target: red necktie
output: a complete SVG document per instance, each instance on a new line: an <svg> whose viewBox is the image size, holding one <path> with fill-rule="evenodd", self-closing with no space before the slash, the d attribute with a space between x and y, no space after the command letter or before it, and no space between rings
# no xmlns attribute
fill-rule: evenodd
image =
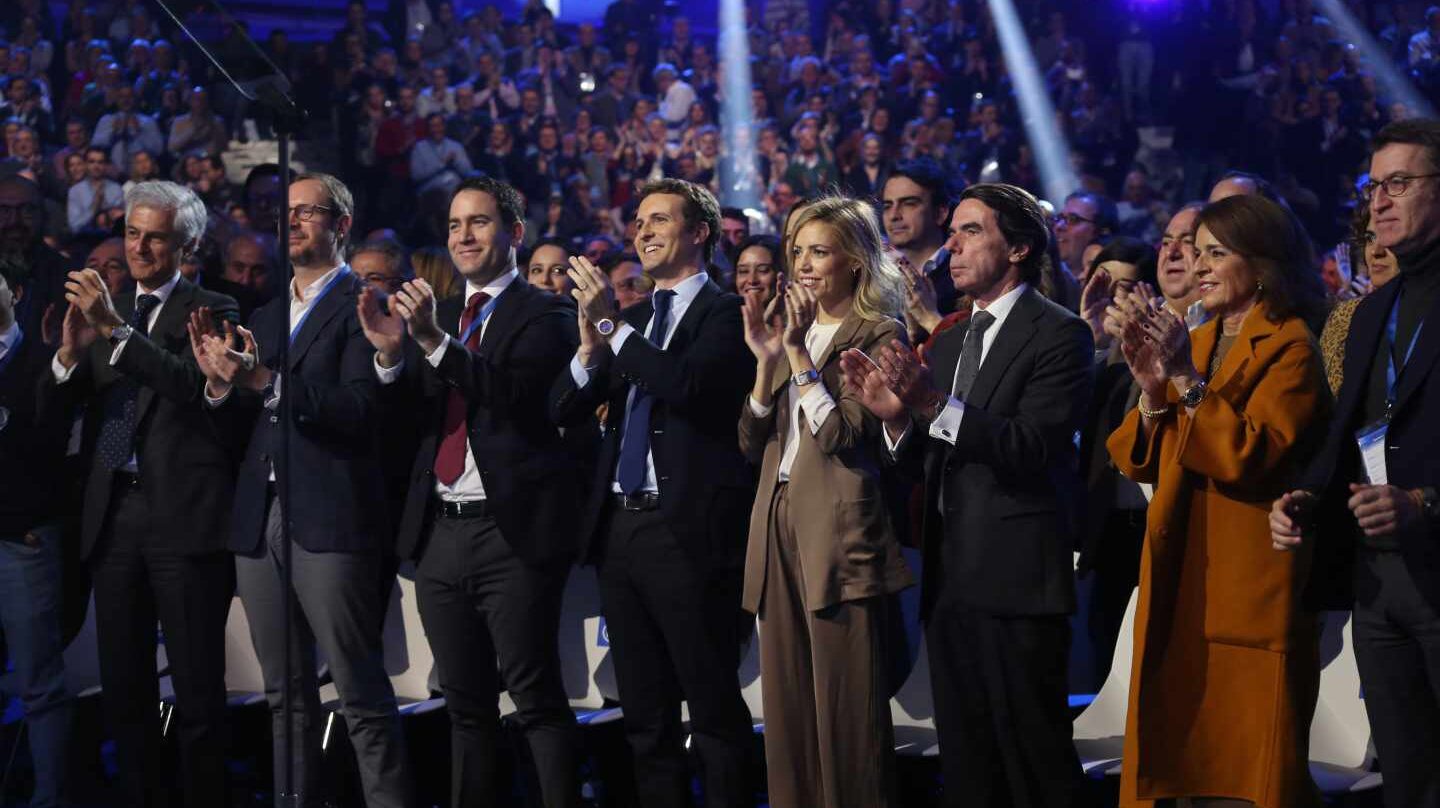
<svg viewBox="0 0 1440 808"><path fill-rule="evenodd" d="M447 486L453 485L460 477L464 469L467 435L467 415L465 402L459 391L452 387L448 396L441 441L434 463L434 472L438 481ZM460 331L462 335L469 334L464 343L467 350L478 350L481 328L471 330L471 326L490 297L488 294L478 292L471 295L460 321Z"/></svg>

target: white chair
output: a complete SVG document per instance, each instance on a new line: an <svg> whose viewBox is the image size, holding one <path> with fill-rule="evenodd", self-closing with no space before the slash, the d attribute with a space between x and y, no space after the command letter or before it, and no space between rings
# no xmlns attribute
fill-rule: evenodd
<svg viewBox="0 0 1440 808"><path fill-rule="evenodd" d="M1325 796L1373 790L1383 784L1382 774L1370 770L1374 761L1370 749L1370 730L1352 643L1350 611L1325 612L1321 640L1321 655L1324 665L1321 672L1319 694L1311 727L1309 757L1312 777Z"/></svg>
<svg viewBox="0 0 1440 808"><path fill-rule="evenodd" d="M741 687L741 694L750 712L754 732L764 734L764 716L760 667L759 635L760 627L757 617L753 630L748 639L739 668L739 679Z"/></svg>
<svg viewBox="0 0 1440 808"><path fill-rule="evenodd" d="M899 638L911 652L911 668L903 684L890 701L896 753L908 757L934 757L938 755L939 745L934 719L934 708L927 651L919 618L920 606L920 586L915 586L900 594L899 599L905 636ZM915 579L919 581L922 576L922 553L915 548L902 548L902 554Z"/></svg>
<svg viewBox="0 0 1440 808"><path fill-rule="evenodd" d="M1138 587L1132 593L1120 627L1109 673L1099 692L1087 708L1072 722L1072 737L1085 774L1118 774L1123 745L1132 665L1134 625L1138 593Z"/></svg>
<svg viewBox="0 0 1440 808"><path fill-rule="evenodd" d="M266 703L263 673L251 639L248 618L241 599L236 595L232 601L226 624L225 677L228 703L232 707L241 707Z"/></svg>
<svg viewBox="0 0 1440 808"><path fill-rule="evenodd" d="M89 602L85 619L80 630L64 651L65 676L68 690L77 697L83 698L99 694L101 690L96 629L95 607L93 594Z"/></svg>

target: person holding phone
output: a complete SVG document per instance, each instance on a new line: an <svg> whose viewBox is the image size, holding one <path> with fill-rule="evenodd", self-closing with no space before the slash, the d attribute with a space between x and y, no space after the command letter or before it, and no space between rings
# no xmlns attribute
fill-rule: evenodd
<svg viewBox="0 0 1440 808"><path fill-rule="evenodd" d="M759 288L747 291L743 311L746 344L757 359L756 381L740 417L739 440L746 457L760 468L760 481L751 516L742 606L758 615L769 793L773 804L830 808L893 805L893 748L884 657L886 623L884 597L914 583L900 552L881 485L881 423L842 381L840 355L847 350L871 351L903 337L903 278L885 253L878 219L867 202L838 196L815 200L796 217L790 244L790 282L769 302Z"/></svg>

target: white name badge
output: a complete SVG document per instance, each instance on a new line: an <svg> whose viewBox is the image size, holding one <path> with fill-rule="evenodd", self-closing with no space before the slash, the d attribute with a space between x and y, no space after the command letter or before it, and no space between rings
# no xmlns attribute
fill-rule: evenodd
<svg viewBox="0 0 1440 808"><path fill-rule="evenodd" d="M1388 422L1381 421L1356 431L1357 443L1361 456L1367 483L1374 485L1388 485L1385 451L1385 441L1388 430Z"/></svg>

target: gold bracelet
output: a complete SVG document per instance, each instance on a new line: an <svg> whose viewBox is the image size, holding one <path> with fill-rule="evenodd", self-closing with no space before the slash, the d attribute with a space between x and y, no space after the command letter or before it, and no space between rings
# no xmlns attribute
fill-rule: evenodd
<svg viewBox="0 0 1440 808"><path fill-rule="evenodd" d="M1154 410L1147 409L1137 403L1136 407L1142 417L1154 420L1159 418L1167 414L1171 411L1171 405L1167 404L1161 408Z"/></svg>

